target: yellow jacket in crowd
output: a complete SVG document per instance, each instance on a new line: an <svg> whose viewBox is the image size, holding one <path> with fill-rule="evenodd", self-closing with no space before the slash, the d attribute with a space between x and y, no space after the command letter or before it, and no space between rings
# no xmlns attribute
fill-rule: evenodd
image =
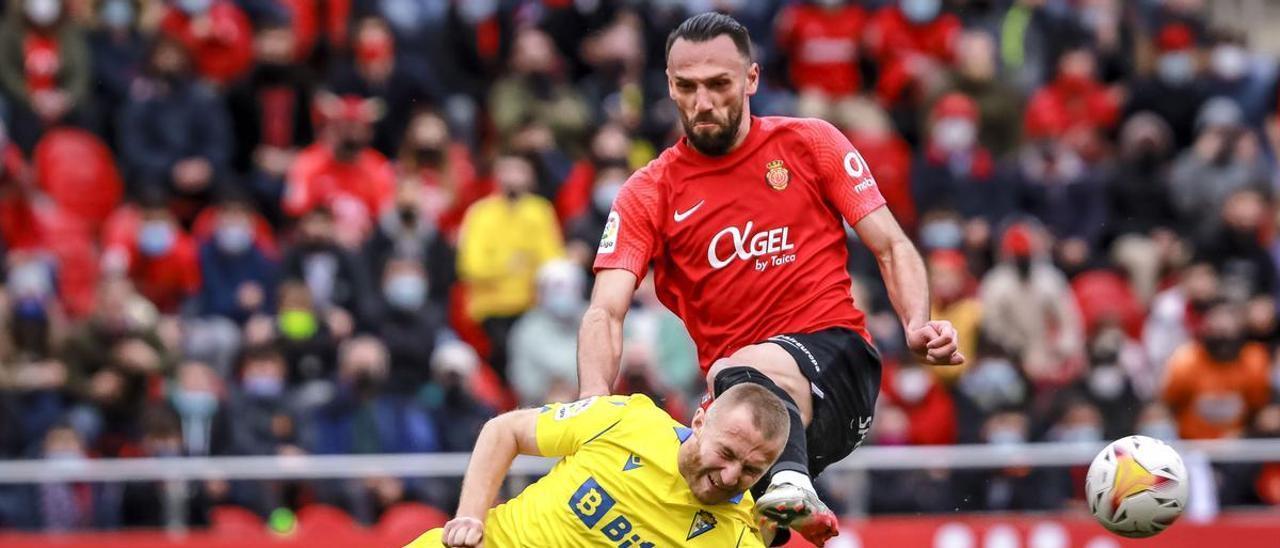
<svg viewBox="0 0 1280 548"><path fill-rule="evenodd" d="M459 276L468 289L468 314L477 321L492 317L517 315L529 309L535 302L535 275L541 265L564 254L563 242L552 204L543 197L527 194L512 200L500 193L479 200L468 209L461 228L458 250Z"/></svg>

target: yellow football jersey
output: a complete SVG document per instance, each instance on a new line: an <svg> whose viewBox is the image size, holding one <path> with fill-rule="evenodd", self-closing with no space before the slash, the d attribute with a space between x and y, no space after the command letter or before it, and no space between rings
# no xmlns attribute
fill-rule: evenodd
<svg viewBox="0 0 1280 548"><path fill-rule="evenodd" d="M749 493L718 505L705 505L697 501L677 469L677 450L692 432L676 422L644 395L595 397L571 403L544 406L538 418L536 436L539 449L544 456L565 456L551 471L515 498L491 510L486 519L485 543L488 548L525 547L590 547L645 548L688 546L723 547L764 547L751 515L753 501ZM420 537L411 547L439 546L438 532Z"/></svg>

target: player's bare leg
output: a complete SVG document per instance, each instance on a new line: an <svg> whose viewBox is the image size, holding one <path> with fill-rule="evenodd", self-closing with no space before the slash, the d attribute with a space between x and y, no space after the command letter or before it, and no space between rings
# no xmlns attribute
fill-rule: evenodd
<svg viewBox="0 0 1280 548"><path fill-rule="evenodd" d="M794 529L811 542L820 546L827 540L838 534L838 520L817 495L809 475L805 430L812 417L812 400L810 384L791 355L776 344L766 343L742 348L729 357L716 362L708 372L707 382L714 395L733 385L745 382L759 384L770 389L783 400L792 416L791 433L782 455L768 474L769 482L764 492L757 497L755 511L759 517L772 521L779 527Z"/></svg>

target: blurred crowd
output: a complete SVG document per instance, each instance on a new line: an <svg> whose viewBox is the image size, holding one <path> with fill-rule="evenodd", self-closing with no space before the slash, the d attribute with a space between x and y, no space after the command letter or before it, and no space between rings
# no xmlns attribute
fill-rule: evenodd
<svg viewBox="0 0 1280 548"><path fill-rule="evenodd" d="M969 364L931 371L911 362L874 263L850 231L852 290L887 364L871 443L886 445L1100 441L1136 432L1168 440L1280 436L1276 165L1280 150L1276 61L1251 50L1246 32L1209 24L1204 0L619 0L9 0L0 11L0 225L4 283L0 299L0 459L469 452L484 420L505 409L576 397L575 338L593 276L590 267L613 200L626 178L680 136L679 118L667 97L663 52L666 34L688 15L714 9L732 14L750 29L764 77L752 113L822 117L835 123L863 153L896 216L926 256L934 315L957 326ZM261 514L325 502L368 524L397 502L422 501L452 511L458 482L380 477L360 480L199 483L168 505L160 483L0 485L0 526L54 530L162 525L180 515L199 525L214 506L237 503ZM964 473L933 470L873 474L868 504L872 512L1046 509L1082 504L1083 470L1013 469ZM703 391L692 342L646 280L627 319L620 391L648 393L682 421ZM1215 488L1222 504L1280 504L1280 463L1216 467Z"/></svg>

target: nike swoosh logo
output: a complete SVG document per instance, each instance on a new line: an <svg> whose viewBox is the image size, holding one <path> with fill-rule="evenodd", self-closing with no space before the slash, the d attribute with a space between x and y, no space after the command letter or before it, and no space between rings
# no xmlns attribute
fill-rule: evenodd
<svg viewBox="0 0 1280 548"><path fill-rule="evenodd" d="M699 202L689 209L683 212L677 211L674 214L674 218L675 222L679 223L683 221L691 215L702 206L705 200L700 200Z"/></svg>

